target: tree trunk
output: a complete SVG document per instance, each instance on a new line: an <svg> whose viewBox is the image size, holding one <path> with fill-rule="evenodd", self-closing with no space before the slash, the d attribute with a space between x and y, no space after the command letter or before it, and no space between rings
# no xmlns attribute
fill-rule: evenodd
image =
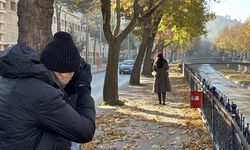
<svg viewBox="0 0 250 150"><path fill-rule="evenodd" d="M154 42L155 36L154 37L150 37L148 40L147 45L146 53L145 57L144 62L142 73L142 75L149 77L152 77L152 63L151 58L152 54L152 50Z"/></svg>
<svg viewBox="0 0 250 150"><path fill-rule="evenodd" d="M57 5L55 5L56 14L57 24L57 31L61 31L61 18L60 20L61 12L61 7Z"/></svg>
<svg viewBox="0 0 250 150"><path fill-rule="evenodd" d="M156 53L161 50L164 45L164 40L165 39L161 38L157 41L157 43L153 51L153 53Z"/></svg>
<svg viewBox="0 0 250 150"><path fill-rule="evenodd" d="M110 41L109 50L107 64L105 77L104 84L103 97L104 101L108 104L113 104L117 103L119 99L118 96L118 63L120 47L121 41L118 41L113 39Z"/></svg>
<svg viewBox="0 0 250 150"><path fill-rule="evenodd" d="M134 15L127 27L121 32L119 30L120 27L118 26L115 27L114 34L112 33L111 28L110 21L111 23L111 0L101 0L102 5L101 8L103 19L103 25L104 33L105 37L109 44L108 60L107 62L105 78L104 84L103 97L104 101L109 104L116 104L112 102L116 102L118 104L119 100L118 95L118 64L120 47L121 43L126 37L135 27L138 22L139 15L138 8L141 6L138 4L138 0L134 0ZM121 19L119 19L120 13L118 9L116 9L116 15L117 13L116 25L119 25ZM117 7L121 7L119 5L120 0L116 1Z"/></svg>
<svg viewBox="0 0 250 150"><path fill-rule="evenodd" d="M44 47L52 38L52 33L51 29L53 13L54 13L53 6L54 0L19 0L18 5L18 13L17 11L18 19L18 26L19 30L18 37L18 43L20 44L24 44L30 47L36 51L41 52Z"/></svg>
<svg viewBox="0 0 250 150"><path fill-rule="evenodd" d="M151 29L151 35L148 40L147 45L146 56L145 56L143 68L142 75L149 77L152 77L152 63L151 59L153 46L156 34L158 30L158 27L160 23L162 16L163 15L160 15L155 18L154 17L153 23L153 27Z"/></svg>
<svg viewBox="0 0 250 150"><path fill-rule="evenodd" d="M176 51L177 50L172 50L170 56L170 60L168 61L173 62L174 60L174 55Z"/></svg>
<svg viewBox="0 0 250 150"><path fill-rule="evenodd" d="M146 46L149 38L150 32L151 31L150 28L150 21L151 21L150 17L147 17L144 21L144 29L142 35L143 33L142 37L142 41L139 48L138 54L131 73L130 82L131 85L140 85L140 77L141 67L146 50Z"/></svg>

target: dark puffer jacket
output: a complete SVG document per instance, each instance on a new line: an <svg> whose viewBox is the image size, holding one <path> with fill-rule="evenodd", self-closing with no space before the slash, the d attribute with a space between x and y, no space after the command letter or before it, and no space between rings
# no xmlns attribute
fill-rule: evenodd
<svg viewBox="0 0 250 150"><path fill-rule="evenodd" d="M85 107L85 116L91 116L91 118L95 118L95 112L93 112L93 106L88 104L92 104L88 102L91 101L93 99L91 95L91 85L92 77L91 70L91 66L82 59L81 64L81 65L78 71L76 71L72 79L71 80L64 89L67 94L70 98L70 100L66 102L76 109L77 103L78 102L80 101ZM80 145L75 143L73 144L68 140L64 138L60 137L57 142L57 143L54 148L54 150L64 150L79 149L79 147ZM85 102L84 104L82 103Z"/></svg>
<svg viewBox="0 0 250 150"><path fill-rule="evenodd" d="M78 101L75 110L66 102L68 100L60 88L58 83L50 72L41 64L39 56L31 49L23 45L16 45L2 52L0 52L0 150L52 150L59 136L72 141L80 143L89 141L93 138L95 130L95 118L94 101ZM84 93L81 94L80 97L84 97ZM88 105L87 109L85 106L86 102Z"/></svg>

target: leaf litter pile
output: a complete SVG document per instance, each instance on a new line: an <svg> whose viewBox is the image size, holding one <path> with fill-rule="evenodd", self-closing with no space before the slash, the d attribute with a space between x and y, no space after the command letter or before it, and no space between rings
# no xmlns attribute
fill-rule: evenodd
<svg viewBox="0 0 250 150"><path fill-rule="evenodd" d="M89 143L81 145L81 149L88 150L155 150L159 149L176 150L180 149L193 150L212 150L212 142L207 130L203 123L199 112L195 109L191 109L189 105L189 90L183 78L175 73L174 69L171 69L170 74L170 79L172 91L166 94L166 105L159 105L158 102L157 96L152 90L153 78L146 78L142 77L141 80L142 86L131 86L129 85L123 88L119 92L119 99L124 102L124 106L107 106L103 105L97 106L97 114L96 123L97 127L94 139Z"/></svg>

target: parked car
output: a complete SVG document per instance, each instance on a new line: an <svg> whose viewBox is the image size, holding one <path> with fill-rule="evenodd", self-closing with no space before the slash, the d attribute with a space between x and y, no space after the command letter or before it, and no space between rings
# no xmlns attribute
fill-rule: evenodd
<svg viewBox="0 0 250 150"><path fill-rule="evenodd" d="M134 63L134 60L125 60L121 62L119 66L119 74L126 74L124 73L130 74L132 71Z"/></svg>

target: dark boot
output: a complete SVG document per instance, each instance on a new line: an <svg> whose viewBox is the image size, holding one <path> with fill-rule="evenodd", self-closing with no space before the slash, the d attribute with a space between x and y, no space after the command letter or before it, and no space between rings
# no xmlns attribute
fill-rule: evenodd
<svg viewBox="0 0 250 150"><path fill-rule="evenodd" d="M166 92L162 93L163 103L163 105L165 105L166 93L164 93Z"/></svg>
<svg viewBox="0 0 250 150"><path fill-rule="evenodd" d="M158 95L159 104L161 104L161 93L157 93Z"/></svg>

